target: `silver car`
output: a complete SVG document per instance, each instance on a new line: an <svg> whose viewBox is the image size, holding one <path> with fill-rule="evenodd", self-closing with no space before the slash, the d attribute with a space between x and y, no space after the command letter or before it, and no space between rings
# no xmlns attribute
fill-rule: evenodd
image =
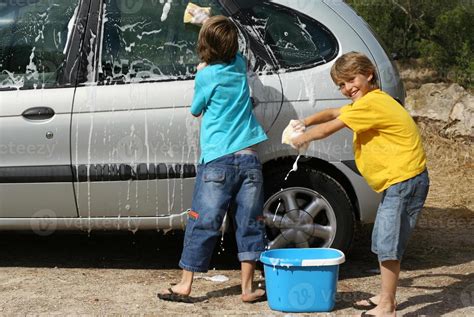
<svg viewBox="0 0 474 317"><path fill-rule="evenodd" d="M14 0L0 2L0 228L4 230L32 230L42 235L58 230L93 230L184 229L191 201L199 152L199 120L192 117L188 109L193 97L194 78L199 60L195 49L199 28L182 22L187 1L169 0ZM324 108L341 106L348 103L331 80L329 71L336 57L353 50L367 54L376 64L382 89L403 102L404 90L395 67L366 23L343 1L246 0L192 1L202 7L211 7L214 15L221 14L231 17L240 30L240 47L248 59L249 76L255 113L270 139L257 147L264 168L266 201L264 211L270 248L290 247L330 246L346 250L350 247L356 222L372 223L380 197L367 186L355 167L352 149L352 132L346 129L323 141L312 143L305 156L300 158L297 171L287 175L293 166L297 153L286 145L281 145L281 134L290 119L301 118ZM224 220L223 230L232 229L230 221Z"/></svg>

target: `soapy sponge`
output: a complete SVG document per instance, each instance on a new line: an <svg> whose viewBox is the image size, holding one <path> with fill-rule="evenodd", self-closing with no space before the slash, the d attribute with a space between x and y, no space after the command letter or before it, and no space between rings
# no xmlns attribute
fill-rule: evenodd
<svg viewBox="0 0 474 317"><path fill-rule="evenodd" d="M305 129L304 124L299 120L291 120L287 127L284 130L282 134L282 142L283 144L287 144L294 148L294 149L298 149L300 154L301 154L305 153L309 145L310 144L304 144L302 147L298 148L292 143L292 139L304 133Z"/></svg>
<svg viewBox="0 0 474 317"><path fill-rule="evenodd" d="M193 3L189 2L184 13L183 21L184 23L201 24L208 18L211 16L211 8L209 7L201 7Z"/></svg>

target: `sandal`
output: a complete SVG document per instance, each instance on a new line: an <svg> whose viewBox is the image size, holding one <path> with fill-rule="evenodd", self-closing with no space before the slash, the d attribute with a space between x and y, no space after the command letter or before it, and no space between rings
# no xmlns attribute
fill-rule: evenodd
<svg viewBox="0 0 474 317"><path fill-rule="evenodd" d="M168 288L168 293L159 293L158 292L157 297L162 300L174 302L189 303L193 303L193 298L188 295L180 294L173 291L172 288Z"/></svg>
<svg viewBox="0 0 474 317"><path fill-rule="evenodd" d="M377 304L372 301L371 298L370 298L363 300L367 303L365 304L361 304L353 303L352 306L357 309L361 310L365 310L373 308L377 306Z"/></svg>

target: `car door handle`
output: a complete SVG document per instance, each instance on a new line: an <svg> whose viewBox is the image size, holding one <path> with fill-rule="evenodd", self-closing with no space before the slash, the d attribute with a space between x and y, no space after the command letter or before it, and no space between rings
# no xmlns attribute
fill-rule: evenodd
<svg viewBox="0 0 474 317"><path fill-rule="evenodd" d="M22 113L22 116L30 120L43 120L48 119L54 116L55 114L54 110L52 108L46 107L34 107L26 110Z"/></svg>

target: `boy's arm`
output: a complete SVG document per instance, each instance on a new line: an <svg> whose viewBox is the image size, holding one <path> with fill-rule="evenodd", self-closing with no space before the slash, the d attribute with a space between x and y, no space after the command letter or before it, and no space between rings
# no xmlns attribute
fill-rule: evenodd
<svg viewBox="0 0 474 317"><path fill-rule="evenodd" d="M292 143L297 147L301 147L301 146L314 140L317 140L325 138L330 135L340 130L346 126L344 122L336 118L335 119L318 125L308 130L302 134L292 139Z"/></svg>
<svg viewBox="0 0 474 317"><path fill-rule="evenodd" d="M316 124L328 122L337 118L340 114L340 108L329 108L324 110L323 110L314 114L303 119L303 122L306 127Z"/></svg>
<svg viewBox="0 0 474 317"><path fill-rule="evenodd" d="M196 75L195 81L194 94L192 103L190 109L191 114L195 117L200 117L202 114L209 100L211 94L212 88L209 87L209 85L204 78L201 76ZM198 73L199 73L209 65L202 61L197 67Z"/></svg>
<svg viewBox="0 0 474 317"><path fill-rule="evenodd" d="M196 79L193 100L190 109L191 114L195 117L200 117L203 111L205 106L207 103L207 96L205 92L205 89L199 85L198 80L199 79Z"/></svg>

